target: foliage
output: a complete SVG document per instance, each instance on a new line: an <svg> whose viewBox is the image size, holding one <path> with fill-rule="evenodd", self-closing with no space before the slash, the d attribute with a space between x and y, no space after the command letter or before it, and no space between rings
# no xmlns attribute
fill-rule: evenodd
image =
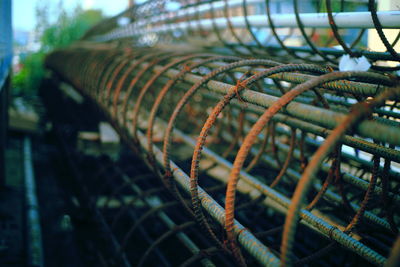
<svg viewBox="0 0 400 267"><path fill-rule="evenodd" d="M43 61L46 54L55 49L63 48L80 39L88 29L104 18L100 10L83 10L79 5L71 12L66 12L61 0L55 8L56 12L49 13L52 7L48 1L44 1L39 4L36 9L36 15L37 19L36 32L40 45L40 49L36 52L28 54L22 62L22 68L19 72L14 74L13 79L13 84L14 92L21 93L36 93L36 92L45 73L43 66ZM56 20L52 22L50 17L56 15Z"/></svg>
<svg viewBox="0 0 400 267"><path fill-rule="evenodd" d="M26 56L22 63L22 67L20 71L14 74L12 80L12 87L15 93L31 94L35 94L40 85L41 80L43 77L45 72L43 66L43 62L45 54L40 51L38 52L32 53Z"/></svg>

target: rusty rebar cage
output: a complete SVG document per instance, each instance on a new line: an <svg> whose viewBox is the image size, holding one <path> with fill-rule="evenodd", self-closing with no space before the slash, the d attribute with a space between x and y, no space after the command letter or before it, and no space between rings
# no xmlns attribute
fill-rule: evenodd
<svg viewBox="0 0 400 267"><path fill-rule="evenodd" d="M395 244L399 222L399 173L400 151L399 109L400 89L397 75L399 55L394 49L399 35L389 43L383 29L400 29L400 20L388 17L400 15L398 11L376 11L375 1L318 1L299 7L298 0L290 1L293 13L279 14L276 1L178 1L173 8L170 1L152 1L136 6L93 28L82 41L69 48L53 52L46 58L46 66L96 104L138 156L142 157L162 184L184 208L182 212L195 219L198 224L184 223L166 235L173 235L187 227L198 227L214 245L202 254L196 249L195 259L207 258L216 253L232 256L237 264L283 265L319 264L340 265L332 256L332 251L344 251L361 262L375 265L396 264L399 246ZM372 29L376 30L387 52L371 51L363 47L363 36ZM370 70L343 69L340 62L344 56L355 59L364 56L371 66ZM203 181L209 179L227 186L223 196L213 194ZM356 28L358 33L350 46L343 40L348 28ZM304 38L297 46L289 46L286 42L295 36ZM261 30L270 31L268 42L259 40ZM126 255L126 236L116 241ZM119 26L105 34L104 27L111 24ZM315 35L330 37L321 44ZM299 9L308 7L313 10L302 13ZM280 30L289 27L289 35ZM341 49L331 48L337 42ZM156 205L168 205L162 201Z"/></svg>

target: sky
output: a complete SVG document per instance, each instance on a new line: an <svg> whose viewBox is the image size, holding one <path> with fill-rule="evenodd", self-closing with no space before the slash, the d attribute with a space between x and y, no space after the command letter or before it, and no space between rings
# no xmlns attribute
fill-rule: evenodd
<svg viewBox="0 0 400 267"><path fill-rule="evenodd" d="M12 10L13 16L13 29L16 30L30 31L34 29L36 24L35 11L38 2L49 2L54 8L60 0L12 0L13 4ZM117 14L124 10L128 7L128 0L63 0L64 5L67 10L71 10L78 4L76 3L81 3L81 6L85 9L101 9L106 16L112 16Z"/></svg>

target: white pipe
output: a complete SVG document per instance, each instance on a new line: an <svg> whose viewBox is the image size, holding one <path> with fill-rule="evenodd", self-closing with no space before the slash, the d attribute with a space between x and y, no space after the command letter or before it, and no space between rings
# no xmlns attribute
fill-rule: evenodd
<svg viewBox="0 0 400 267"><path fill-rule="evenodd" d="M200 25L205 30L213 30L213 19L203 19L201 20L187 21L162 25L153 27L148 24L142 27L137 27L134 23L122 28L117 29L99 38L101 40L109 40L117 38L142 35L152 33L162 33L174 30L186 30L197 27L196 25ZM338 28L347 28L370 29L374 27L370 12L342 12L338 13L333 13L334 19ZM299 15L304 27L319 28L328 28L330 27L327 13L304 13ZM381 11L376 13L383 28L400 29L400 11ZM295 14L275 14L271 16L275 27L280 28L299 28L296 21ZM247 19L252 27L262 28L266 28L270 27L268 20L266 15L250 15ZM245 18L241 16L229 18L234 28L246 28ZM224 29L228 27L227 17L219 17L214 20L216 26L220 29Z"/></svg>

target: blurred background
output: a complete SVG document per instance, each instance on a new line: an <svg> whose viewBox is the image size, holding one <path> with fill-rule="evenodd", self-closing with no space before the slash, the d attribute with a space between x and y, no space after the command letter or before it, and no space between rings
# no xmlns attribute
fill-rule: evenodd
<svg viewBox="0 0 400 267"><path fill-rule="evenodd" d="M44 74L43 61L45 54L55 49L65 47L82 37L87 30L103 19L116 15L126 9L133 4L133 0L119 0L115 1L99 0L62 0L58 1L52 0L12 0L13 47L14 51L13 60L13 71L14 73L12 83L13 89L12 94L29 93L33 93L37 90L40 81Z"/></svg>

